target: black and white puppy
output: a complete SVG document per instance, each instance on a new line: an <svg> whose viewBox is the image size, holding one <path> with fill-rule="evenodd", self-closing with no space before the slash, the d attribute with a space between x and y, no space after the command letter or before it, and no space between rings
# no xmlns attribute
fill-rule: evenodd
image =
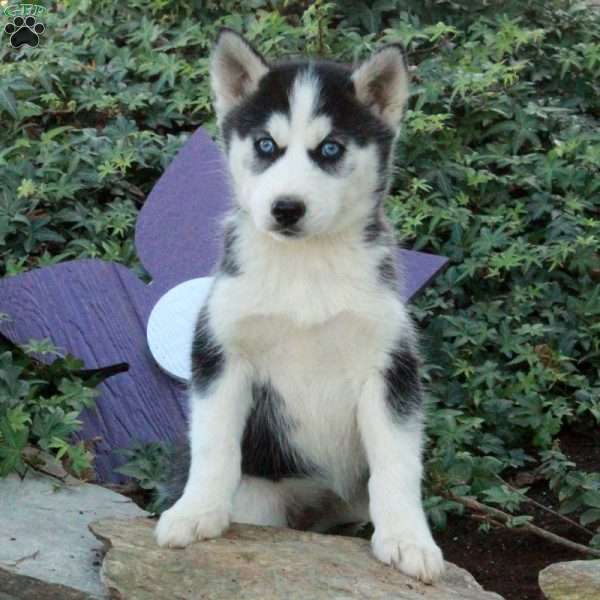
<svg viewBox="0 0 600 600"><path fill-rule="evenodd" d="M224 223L224 255L208 299L199 316L193 351L193 377L190 388L190 466L186 484L177 502L162 515L155 531L159 545L176 547L222 534L231 521L264 525L302 527L320 531L339 523L371 520L374 526L372 546L375 557L429 583L439 578L445 568L442 556L430 533L421 502L423 414L414 328L397 291L392 239L381 207L388 188L394 142L408 93L408 77L401 49L387 45L354 70L337 63L307 60L270 64L237 33L224 29L212 54L211 73L216 109L235 193L235 205Z"/></svg>

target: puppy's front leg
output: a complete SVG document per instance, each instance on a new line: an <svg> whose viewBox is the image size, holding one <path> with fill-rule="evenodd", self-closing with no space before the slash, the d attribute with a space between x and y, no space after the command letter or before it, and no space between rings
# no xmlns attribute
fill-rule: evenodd
<svg viewBox="0 0 600 600"><path fill-rule="evenodd" d="M420 402L420 392L416 372L411 375L407 369L411 363L416 367L416 361L405 355L392 354L390 358L392 363L384 374L373 375L364 386L358 406L358 422L370 469L369 489L369 511L375 529L372 541L372 549L378 559L426 582L432 582L438 579L444 571L444 563L441 552L432 538L422 506L421 493L422 459L422 422ZM389 370L395 368L401 371L394 374ZM399 359L403 364L392 364Z"/></svg>
<svg viewBox="0 0 600 600"><path fill-rule="evenodd" d="M249 369L242 359L228 358L220 375L206 390L192 388L190 401L191 417L190 430L191 460L189 476L182 497L168 510L162 514L154 533L160 546L183 547L195 540L219 536L229 525L233 499L241 477L241 441L251 401L251 389Z"/></svg>

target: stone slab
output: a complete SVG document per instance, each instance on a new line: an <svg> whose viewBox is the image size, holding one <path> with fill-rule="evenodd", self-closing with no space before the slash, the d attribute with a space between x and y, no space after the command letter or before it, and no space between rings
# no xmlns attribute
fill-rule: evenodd
<svg viewBox="0 0 600 600"><path fill-rule="evenodd" d="M135 517L147 514L129 499L102 487L89 484L66 485L57 479L31 472L22 480L14 474L0 480L0 568L18 575L25 575L47 582L65 585L85 593L94 598L106 598L106 593L99 576L102 555L102 544L89 532L88 523L101 518Z"/></svg>
<svg viewBox="0 0 600 600"><path fill-rule="evenodd" d="M484 591L467 571L450 564L442 581L435 586L425 585L376 560L370 553L369 543L362 539L320 534L284 529L234 524L222 538L195 543L184 549L158 548L153 536L155 521L148 519L128 520L104 520L90 524L92 532L105 542L108 551L102 566L102 577L112 598L134 598L138 600L178 599L193 600L296 600L343 599L388 600L503 600L496 594Z"/></svg>
<svg viewBox="0 0 600 600"><path fill-rule="evenodd" d="M600 600L600 560L581 560L577 561L561 562L550 565L539 573L539 584L544 594L548 600Z"/></svg>
<svg viewBox="0 0 600 600"><path fill-rule="evenodd" d="M14 573L8 570L0 568L0 600L94 600L98 597L63 585L50 583L30 577Z"/></svg>

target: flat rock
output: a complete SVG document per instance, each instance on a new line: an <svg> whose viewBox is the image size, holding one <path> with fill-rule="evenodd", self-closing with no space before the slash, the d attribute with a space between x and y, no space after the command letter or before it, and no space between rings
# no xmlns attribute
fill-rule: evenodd
<svg viewBox="0 0 600 600"><path fill-rule="evenodd" d="M23 575L20 575L10 571L0 568L0 600L94 600L98 597L63 585L47 582Z"/></svg>
<svg viewBox="0 0 600 600"><path fill-rule="evenodd" d="M539 575L539 585L548 600L600 600L600 560L581 560L579 561L560 562L551 565L542 570Z"/></svg>
<svg viewBox="0 0 600 600"><path fill-rule="evenodd" d="M54 478L31 472L22 480L14 474L0 480L0 566L8 586L8 573L28 576L44 582L64 585L84 593L93 598L106 598L106 592L99 575L102 553L102 544L89 532L88 524L97 519L110 517L119 518L134 517L148 514L127 498L102 487L86 483L66 484ZM10 595L2 596L5 587L0 586L0 600L6 600ZM70 597L56 593L53 598ZM15 590L20 586L15 582Z"/></svg>
<svg viewBox="0 0 600 600"><path fill-rule="evenodd" d="M102 566L102 578L110 593L110 598L145 600L165 598L173 599L232 600L345 599L358 598L372 600L503 600L497 594L485 592L468 572L450 564L442 582L435 586L424 585L377 561L371 555L368 542L362 539L319 534L283 529L234 524L222 538L195 543L184 549L167 549L158 547L153 538L154 521L147 519L136 519L128 521L104 520L90 524L91 531L105 543L108 550Z"/></svg>

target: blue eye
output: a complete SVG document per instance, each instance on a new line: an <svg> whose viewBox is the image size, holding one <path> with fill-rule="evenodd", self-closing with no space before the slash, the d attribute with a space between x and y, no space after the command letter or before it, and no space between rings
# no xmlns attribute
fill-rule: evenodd
<svg viewBox="0 0 600 600"><path fill-rule="evenodd" d="M340 157L342 153L343 149L339 143L331 141L327 141L322 144L320 148L320 152L321 156L327 159L335 159Z"/></svg>
<svg viewBox="0 0 600 600"><path fill-rule="evenodd" d="M269 137L265 137L258 140L256 144L257 151L261 154L265 156L269 156L273 155L276 151L277 147L273 139Z"/></svg>

